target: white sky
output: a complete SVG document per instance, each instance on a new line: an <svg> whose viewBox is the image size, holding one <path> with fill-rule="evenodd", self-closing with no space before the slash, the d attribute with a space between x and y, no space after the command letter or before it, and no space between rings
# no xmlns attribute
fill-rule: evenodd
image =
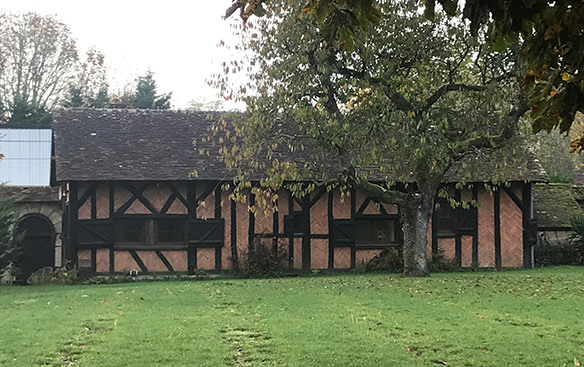
<svg viewBox="0 0 584 367"><path fill-rule="evenodd" d="M221 63L234 58L225 48L216 47L221 40L234 40L230 23L240 20L235 14L228 22L222 19L225 9L233 2L229 0L204 1L200 0L166 0L162 1L116 0L85 1L79 0L3 0L0 9L13 12L31 11L41 14L55 15L68 26L82 56L91 46L105 54L110 91L117 91L128 83L134 85L135 78L150 69L154 74L159 93L173 92L172 101L174 109L185 108L191 99L211 101L219 99L217 92L205 82L214 73L221 72ZM234 108L243 106L226 103L225 108Z"/></svg>

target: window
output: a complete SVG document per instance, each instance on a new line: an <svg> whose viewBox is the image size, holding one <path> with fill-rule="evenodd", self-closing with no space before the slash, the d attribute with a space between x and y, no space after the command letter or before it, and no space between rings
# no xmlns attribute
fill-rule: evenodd
<svg viewBox="0 0 584 367"><path fill-rule="evenodd" d="M447 201L441 201L438 209L435 214L434 218L436 218L436 225L437 233L441 235L454 235L456 231L456 227L457 223L456 218L456 209L452 208Z"/></svg>
<svg viewBox="0 0 584 367"><path fill-rule="evenodd" d="M185 221L181 219L157 219L158 234L157 238L158 242L181 242L185 240Z"/></svg>
<svg viewBox="0 0 584 367"><path fill-rule="evenodd" d="M144 219L120 219L116 221L115 243L144 243Z"/></svg>
<svg viewBox="0 0 584 367"><path fill-rule="evenodd" d="M289 234L300 233L304 232L303 228L305 228L305 219L302 211L293 211L291 215L284 215L284 233Z"/></svg>
<svg viewBox="0 0 584 367"><path fill-rule="evenodd" d="M356 219L355 226L355 239L357 245L380 245L393 244L397 243L396 236L396 229L397 227L395 219L379 218L362 218Z"/></svg>
<svg viewBox="0 0 584 367"><path fill-rule="evenodd" d="M452 208L447 202L441 201L439 207L434 216L438 235L445 236L453 236L456 234L469 234L469 235L473 234L477 227L477 208L472 206L467 209L461 208L463 207Z"/></svg>
<svg viewBox="0 0 584 367"><path fill-rule="evenodd" d="M146 245L169 244L175 244L185 242L185 228L186 218L122 218L116 220L115 243L127 245Z"/></svg>

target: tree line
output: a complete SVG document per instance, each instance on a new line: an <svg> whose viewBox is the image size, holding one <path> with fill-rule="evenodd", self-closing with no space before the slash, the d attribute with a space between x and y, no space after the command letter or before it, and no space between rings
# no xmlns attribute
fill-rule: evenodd
<svg viewBox="0 0 584 367"><path fill-rule="evenodd" d="M132 87L127 87L121 92L113 93L109 91L104 54L91 48L82 57L67 25L52 16L41 15L30 12L19 14L0 12L0 123L49 123L52 119L52 111L59 107L86 107L101 108L111 105L118 107L146 109L169 109L171 105L171 93L158 94L154 75L150 70L138 77Z"/></svg>

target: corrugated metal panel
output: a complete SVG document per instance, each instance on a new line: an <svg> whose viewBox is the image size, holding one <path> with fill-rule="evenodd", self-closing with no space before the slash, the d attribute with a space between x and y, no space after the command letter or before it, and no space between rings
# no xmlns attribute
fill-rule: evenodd
<svg viewBox="0 0 584 367"><path fill-rule="evenodd" d="M7 129L0 129L0 152L5 156L0 161L0 182L10 185L37 186L48 186L50 182L51 150L51 140L52 138L51 129L17 129L9 128Z"/></svg>

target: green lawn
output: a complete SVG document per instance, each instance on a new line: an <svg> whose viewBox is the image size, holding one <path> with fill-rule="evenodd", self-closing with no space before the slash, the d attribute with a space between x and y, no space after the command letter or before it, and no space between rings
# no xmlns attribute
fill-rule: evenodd
<svg viewBox="0 0 584 367"><path fill-rule="evenodd" d="M0 287L0 366L227 366L573 366L579 362L584 366L584 267L561 267L527 271L437 274L425 279L407 279L397 275L344 275L298 278L251 280L176 281L109 285L12 287Z"/></svg>

